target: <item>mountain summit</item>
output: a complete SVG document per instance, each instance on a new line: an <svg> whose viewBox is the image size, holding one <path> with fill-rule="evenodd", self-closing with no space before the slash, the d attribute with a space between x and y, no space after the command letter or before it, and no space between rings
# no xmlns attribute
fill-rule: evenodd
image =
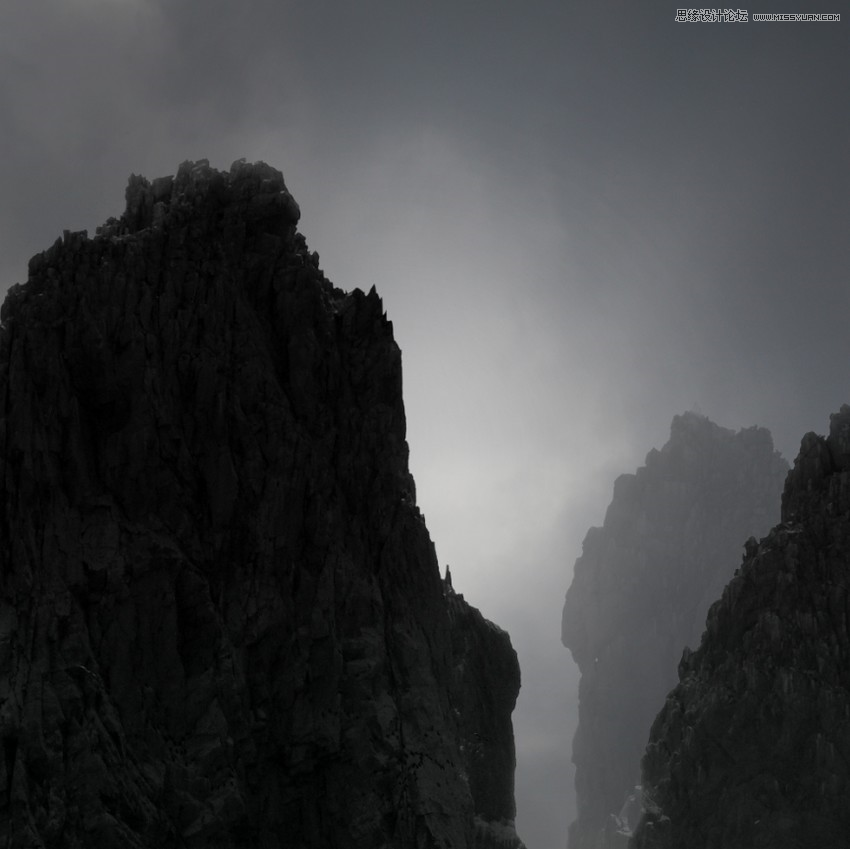
<svg viewBox="0 0 850 849"><path fill-rule="evenodd" d="M30 262L28 283L11 288L2 310L0 341L0 564L0 842L9 847L155 849L334 847L520 847L512 822L514 749L510 718L519 687L519 669L509 639L443 583L408 468L400 353L377 293L341 292L327 281L296 227L300 213L278 170L238 161L227 174L200 162L183 164L173 178L129 180L126 211L89 236L70 232Z"/></svg>

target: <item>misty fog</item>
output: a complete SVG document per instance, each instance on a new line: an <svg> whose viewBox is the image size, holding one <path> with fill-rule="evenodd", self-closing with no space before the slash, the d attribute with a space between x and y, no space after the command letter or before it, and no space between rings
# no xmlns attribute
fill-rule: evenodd
<svg viewBox="0 0 850 849"><path fill-rule="evenodd" d="M48 0L10 5L0 28L3 130L0 134L0 283L4 288L26 279L28 259L69 229L93 229L123 209L123 189L130 174L171 175L182 160L204 158L222 169L241 156L280 167L302 211L300 228L335 286L379 291L402 350L411 471L441 565L450 564L456 590L510 633L521 662L523 685L516 712L518 831L530 849L562 848L574 809L570 748L577 715L577 670L560 640L561 609L586 530L602 523L617 475L640 467L648 451L665 443L672 415L697 408L724 427L766 426L790 462L805 431L820 430L847 396L850 199L850 64L846 23L678 23L667 4L542 2L525 5L371 2L363 4L136 0ZM808 11L799 4L761 1L749 11Z"/></svg>

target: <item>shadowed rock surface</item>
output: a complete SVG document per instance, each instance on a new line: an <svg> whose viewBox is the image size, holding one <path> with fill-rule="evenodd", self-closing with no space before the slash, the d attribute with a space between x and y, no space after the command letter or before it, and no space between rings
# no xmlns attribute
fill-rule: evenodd
<svg viewBox="0 0 850 849"><path fill-rule="evenodd" d="M782 501L782 522L758 543L752 541L739 570L709 614L706 631L699 649L681 660L679 681L653 726L644 761L646 795L651 803L633 844L637 849L709 849L798 849L844 849L850 842L850 569L850 406L832 416L828 438L807 434L787 481Z"/></svg>
<svg viewBox="0 0 850 849"><path fill-rule="evenodd" d="M752 427L735 433L694 412L674 417L669 441L660 451L652 449L638 473L619 476L603 526L589 530L567 595L563 615L563 640L581 670L579 724L573 742L573 760L576 766L577 819L570 827L569 849L611 849L625 846L640 814L640 764L651 724L668 691L676 684L676 670L685 645L697 646L710 604L717 599L734 570L743 541L753 534L763 533L777 520L782 482L788 467L775 450L768 430Z"/></svg>
<svg viewBox="0 0 850 849"><path fill-rule="evenodd" d="M296 227L300 212L277 170L238 162L225 174L203 162L182 164L175 178L129 180L126 213L102 226L94 238L71 232L30 263L29 283L12 288L3 307L0 340L0 472L3 482L0 506L0 844L15 848L164 847L501 847L515 849L511 713L519 687L518 662L506 635L445 589L408 470L400 354L377 293L341 292L326 280Z"/></svg>

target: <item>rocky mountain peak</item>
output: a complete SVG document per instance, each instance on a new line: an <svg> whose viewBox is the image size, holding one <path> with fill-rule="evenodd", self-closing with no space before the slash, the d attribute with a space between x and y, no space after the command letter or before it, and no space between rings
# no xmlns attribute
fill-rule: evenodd
<svg viewBox="0 0 850 849"><path fill-rule="evenodd" d="M150 181L141 176L131 175L126 192L126 209L119 223L119 228L126 228L130 233L154 226L162 226L169 215L203 214L207 217L225 216L220 224L233 226L236 218L248 227L261 221L265 229L283 236L290 234L300 218L300 209L287 189L281 171L261 162L248 164L244 159L234 162L229 172L222 172L210 167L207 159L194 162L183 162L174 177L165 177Z"/></svg>
<svg viewBox="0 0 850 849"><path fill-rule="evenodd" d="M174 177L129 179L126 211L89 236L70 232L30 262L28 283L11 288L3 306L0 336L0 711L0 842L13 846L159 849L452 846L515 849L511 713L519 686L518 664L509 640L460 598L448 598L407 465L400 353L377 293L335 289L296 229L300 212L277 169L241 161L223 173L202 162L182 164Z"/></svg>
<svg viewBox="0 0 850 849"><path fill-rule="evenodd" d="M798 521L810 514L813 508L819 511L824 510L821 501L812 498L812 494L826 490L835 485L834 476L850 469L850 406L844 404L837 413L831 414L829 433L826 439L811 432L803 437L800 450L790 474L782 499L782 520L788 523Z"/></svg>

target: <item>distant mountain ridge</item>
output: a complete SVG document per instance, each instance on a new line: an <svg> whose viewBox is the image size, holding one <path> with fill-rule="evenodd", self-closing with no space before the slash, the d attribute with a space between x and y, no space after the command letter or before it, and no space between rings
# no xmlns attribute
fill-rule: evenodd
<svg viewBox="0 0 850 849"><path fill-rule="evenodd" d="M519 849L513 798L514 745L510 717L519 688L519 667L508 637L444 585L408 468L400 353L377 293L335 289L296 228L300 212L277 169L239 161L223 173L203 161L183 164L173 178L130 178L125 214L99 228L95 237L70 232L30 262L28 283L12 288L3 306L0 336L0 711L0 843L13 849L290 849L296 847Z"/></svg>
<svg viewBox="0 0 850 849"><path fill-rule="evenodd" d="M638 472L618 477L603 526L589 530L564 605L562 638L581 670L579 723L572 746L576 772L577 818L570 828L568 849L612 849L625 846L640 814L640 794L630 800L640 782L640 763L652 722L676 680L676 670L684 647L698 645L708 610L732 575L744 539L765 532L778 518L781 487L789 466L775 451L770 433L765 428L747 428L734 433L693 412L674 417L669 440L660 451L653 449Z"/></svg>
<svg viewBox="0 0 850 849"><path fill-rule="evenodd" d="M831 416L828 437L806 434L783 492L781 521L764 538L749 541L743 563L709 614L702 644L681 661L678 685L669 695L653 726L643 765L647 813L632 845L638 849L710 849L794 849L798 847L845 849L850 838L850 595L850 406Z"/></svg>

